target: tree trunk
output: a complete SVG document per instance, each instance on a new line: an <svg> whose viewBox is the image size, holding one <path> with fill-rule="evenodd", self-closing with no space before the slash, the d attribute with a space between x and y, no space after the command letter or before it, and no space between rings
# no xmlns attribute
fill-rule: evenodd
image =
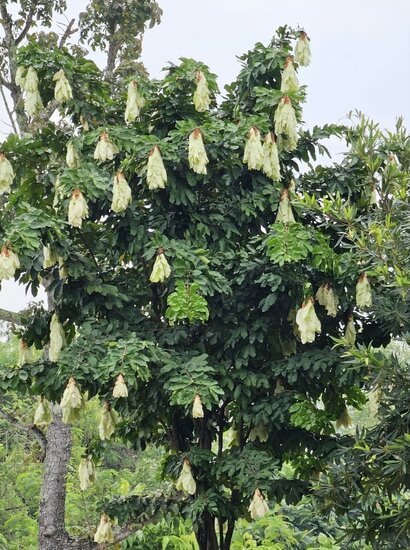
<svg viewBox="0 0 410 550"><path fill-rule="evenodd" d="M198 530L197 535L197 540L200 550L220 550L217 538L215 527L215 518L208 513L203 514L203 520Z"/></svg>

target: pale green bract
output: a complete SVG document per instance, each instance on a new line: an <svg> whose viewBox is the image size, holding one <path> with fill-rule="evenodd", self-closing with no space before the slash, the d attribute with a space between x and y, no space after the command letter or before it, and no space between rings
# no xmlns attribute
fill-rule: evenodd
<svg viewBox="0 0 410 550"><path fill-rule="evenodd" d="M56 362L58 361L61 351L65 344L65 335L64 330L62 326L56 313L52 315L50 326L50 338L49 357L51 361Z"/></svg>
<svg viewBox="0 0 410 550"><path fill-rule="evenodd" d="M18 67L16 73L15 78L15 82L17 86L24 90L25 82L26 67Z"/></svg>
<svg viewBox="0 0 410 550"><path fill-rule="evenodd" d="M113 397L116 398L124 398L128 397L128 391L124 378L122 374L119 374L116 380L113 391Z"/></svg>
<svg viewBox="0 0 410 550"><path fill-rule="evenodd" d="M150 277L150 281L153 283L158 283L163 282L170 276L171 270L170 266L163 252L157 253L157 255Z"/></svg>
<svg viewBox="0 0 410 550"><path fill-rule="evenodd" d="M34 68L30 66L27 71L25 78L23 79L22 79L19 74L19 80L23 85L24 83L24 90L27 92L37 92L38 90L38 77L37 73Z"/></svg>
<svg viewBox="0 0 410 550"><path fill-rule="evenodd" d="M202 403L201 398L199 394L196 394L194 398L192 410L192 417L195 418L203 418L204 416L204 412Z"/></svg>
<svg viewBox="0 0 410 550"><path fill-rule="evenodd" d="M24 106L25 111L28 116L35 116L43 109L43 105L41 97L39 92L36 90L34 91L28 91L25 93Z"/></svg>
<svg viewBox="0 0 410 550"><path fill-rule="evenodd" d="M189 165L192 170L197 173L205 175L207 172L206 164L207 165L209 161L206 152L202 137L202 134L199 128L197 128L189 135L189 148L188 155Z"/></svg>
<svg viewBox="0 0 410 550"><path fill-rule="evenodd" d="M372 307L372 296L371 287L366 274L362 274L359 279L356 285L356 305L361 308Z"/></svg>
<svg viewBox="0 0 410 550"><path fill-rule="evenodd" d="M277 144L273 134L270 131L266 136L264 140L263 147L263 171L265 175L274 181L280 181L281 179L279 160Z"/></svg>
<svg viewBox="0 0 410 550"><path fill-rule="evenodd" d="M257 519L262 517L266 515L270 511L268 506L266 502L259 489L256 489L252 500L248 510L250 513L252 519Z"/></svg>
<svg viewBox="0 0 410 550"><path fill-rule="evenodd" d="M176 483L176 488L178 491L182 491L190 495L194 495L196 491L196 483L194 478L192 474L191 467L189 461L185 458L183 465L181 473Z"/></svg>
<svg viewBox="0 0 410 550"><path fill-rule="evenodd" d="M79 167L80 165L80 157L78 152L74 144L75 143L70 142L67 146L66 161L67 165L70 169L74 169ZM56 184L57 186L57 181Z"/></svg>
<svg viewBox="0 0 410 550"><path fill-rule="evenodd" d="M28 346L26 341L24 339L20 339L18 349L19 356L17 365L19 366L17 367L22 367L26 364L31 364L34 362L34 358L29 346Z"/></svg>
<svg viewBox="0 0 410 550"><path fill-rule="evenodd" d="M129 185L122 172L118 171L114 177L113 192L113 197L112 201L111 208L114 212L119 213L124 212L130 203L131 203L132 197L131 189Z"/></svg>
<svg viewBox="0 0 410 550"><path fill-rule="evenodd" d="M114 432L115 426L118 422L118 416L117 414L108 402L104 402L101 413L99 428L99 435L101 440L109 440Z"/></svg>
<svg viewBox="0 0 410 550"><path fill-rule="evenodd" d="M320 321L317 316L315 311L313 299L309 298L302 306L298 311L296 315L296 323L298 327L300 334L302 344L314 342L317 332L319 334L321 331L321 325Z"/></svg>
<svg viewBox="0 0 410 550"><path fill-rule="evenodd" d="M80 392L76 382L74 378L70 378L68 382L67 386L63 394L62 399L60 405L62 409L63 413L63 423L72 423L80 419L80 414L84 407L84 399Z"/></svg>
<svg viewBox="0 0 410 550"><path fill-rule="evenodd" d="M262 144L259 130L255 127L253 127L249 130L245 146L243 158L243 162L247 165L249 169L254 170L259 170L262 168L264 160L264 156Z"/></svg>
<svg viewBox="0 0 410 550"><path fill-rule="evenodd" d="M164 189L167 181L167 175L160 151L158 147L154 146L150 153L148 158L147 169L147 180L149 190L160 189Z"/></svg>
<svg viewBox="0 0 410 550"><path fill-rule="evenodd" d="M16 271L20 266L20 262L18 256L7 246L3 246L0 256L0 281L5 279L9 279L14 277Z"/></svg>
<svg viewBox="0 0 410 550"><path fill-rule="evenodd" d="M140 111L144 104L144 100L138 92L138 86L136 81L132 80L128 86L127 93L127 97L126 108L124 117L126 122L128 123L132 122L139 117Z"/></svg>
<svg viewBox="0 0 410 550"><path fill-rule="evenodd" d="M349 316L349 318L347 322L344 335L344 339L346 343L346 344L351 345L355 344L356 340L356 330L352 316Z"/></svg>
<svg viewBox="0 0 410 550"><path fill-rule="evenodd" d="M197 84L196 89L193 96L193 100L195 108L198 112L204 112L209 109L210 101L210 96L207 81L204 75L201 71L197 71L196 76L196 80Z"/></svg>
<svg viewBox="0 0 410 550"><path fill-rule="evenodd" d="M38 404L34 416L34 424L40 428L44 428L49 425L52 421L52 414L50 404L48 400L43 396L41 396L38 401Z"/></svg>
<svg viewBox="0 0 410 550"><path fill-rule="evenodd" d="M311 52L310 48L309 39L307 36L306 32L302 31L296 43L295 47L294 58L297 63L302 66L309 66L311 59Z"/></svg>
<svg viewBox="0 0 410 550"><path fill-rule="evenodd" d="M50 245L49 244L43 246L43 268L46 269L54 266L58 261L58 254L52 250Z"/></svg>
<svg viewBox="0 0 410 550"><path fill-rule="evenodd" d="M63 69L61 69L54 75L53 79L56 83L54 92L54 96L57 101L63 102L72 99L73 95L71 86L67 78Z"/></svg>
<svg viewBox="0 0 410 550"><path fill-rule="evenodd" d="M334 317L337 315L337 311L339 300L331 285L327 283L323 283L319 288L316 294L317 299L319 304L325 307L327 312L329 316Z"/></svg>
<svg viewBox="0 0 410 550"><path fill-rule="evenodd" d="M282 223L286 224L295 223L295 221L292 209L289 198L289 194L287 189L283 189L281 196L277 213L275 223Z"/></svg>
<svg viewBox="0 0 410 550"><path fill-rule="evenodd" d="M297 122L296 115L289 97L285 96L281 100L277 108L274 116L275 128L275 133L283 138L283 146L285 150L290 151L296 148L299 138L297 131Z"/></svg>
<svg viewBox="0 0 410 550"><path fill-rule="evenodd" d="M86 491L92 486L95 481L96 474L95 467L94 463L91 456L83 456L80 460L79 469L78 474L79 472L80 487L81 491Z"/></svg>
<svg viewBox="0 0 410 550"><path fill-rule="evenodd" d="M114 539L110 518L104 513L103 513L100 520L100 523L94 536L94 542L98 543L102 543L106 542L111 543Z"/></svg>
<svg viewBox="0 0 410 550"><path fill-rule="evenodd" d="M73 227L81 228L83 220L87 218L89 213L87 204L80 190L77 189L73 191L71 199L69 204L68 215L68 220L69 224Z"/></svg>
<svg viewBox="0 0 410 550"><path fill-rule="evenodd" d="M285 93L298 91L299 85L299 81L296 74L291 56L286 59L284 69L282 73L281 87L281 91Z"/></svg>
<svg viewBox="0 0 410 550"><path fill-rule="evenodd" d="M11 184L15 176L12 166L10 162L3 153L0 153L0 195L11 192Z"/></svg>
<svg viewBox="0 0 410 550"><path fill-rule="evenodd" d="M94 152L94 159L101 162L104 162L108 160L113 160L114 155L118 153L118 148L110 140L107 132L103 132L100 136L99 141Z"/></svg>

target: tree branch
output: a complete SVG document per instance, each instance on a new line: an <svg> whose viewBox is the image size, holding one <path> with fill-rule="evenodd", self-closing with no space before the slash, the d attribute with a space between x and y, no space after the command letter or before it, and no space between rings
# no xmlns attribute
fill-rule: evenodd
<svg viewBox="0 0 410 550"><path fill-rule="evenodd" d="M18 134L18 130L16 127L15 122L12 116L12 113L7 102L7 100L5 96L4 91L2 86L0 86L0 91L6 110L10 121L12 125L13 129L16 134Z"/></svg>
<svg viewBox="0 0 410 550"><path fill-rule="evenodd" d="M6 310L0 308L0 321L4 321L17 324L21 324L22 312L13 312Z"/></svg>
<svg viewBox="0 0 410 550"><path fill-rule="evenodd" d="M72 28L75 22L75 20L73 17L67 26L65 31L60 40L59 45L60 50L65 44L69 37L73 34L78 31L78 28L74 29Z"/></svg>
<svg viewBox="0 0 410 550"><path fill-rule="evenodd" d="M29 425L22 423L14 417L9 413L0 407L0 417L4 418L7 422L13 425L17 430L22 431L28 433L31 437L35 439L40 446L42 452L40 457L40 461L44 461L45 451L46 453L47 440L44 434L38 427L33 424Z"/></svg>
<svg viewBox="0 0 410 550"><path fill-rule="evenodd" d="M17 38L15 40L15 45L17 46L26 36L32 24L34 15L36 2L33 2L27 15L27 18L24 26L21 32Z"/></svg>

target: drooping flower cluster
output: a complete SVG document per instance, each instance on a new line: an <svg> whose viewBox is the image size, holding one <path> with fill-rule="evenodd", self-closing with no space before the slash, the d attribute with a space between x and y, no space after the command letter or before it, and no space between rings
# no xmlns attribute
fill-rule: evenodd
<svg viewBox="0 0 410 550"><path fill-rule="evenodd" d="M73 98L72 88L67 78L63 69L60 69L53 77L53 79L56 83L55 87L54 94L55 99L61 102L67 101Z"/></svg>
<svg viewBox="0 0 410 550"><path fill-rule="evenodd" d="M189 165L191 169L195 172L199 174L206 174L207 170L206 166L209 162L203 141L201 129L195 128L191 133L189 137L189 146L188 155Z"/></svg>
<svg viewBox="0 0 410 550"><path fill-rule="evenodd" d="M360 275L360 276L358 281L356 285L356 303L358 307L362 308L371 307L372 305L372 296L371 287L367 275L364 273Z"/></svg>
<svg viewBox="0 0 410 550"><path fill-rule="evenodd" d="M128 397L128 391L123 374L119 374L116 380L113 391L113 397L115 398L119 398L123 397L124 398Z"/></svg>
<svg viewBox="0 0 410 550"><path fill-rule="evenodd" d="M281 178L278 151L275 137L273 132L269 132L266 136L264 140L263 147L263 166L262 168L265 175L274 181L280 182Z"/></svg>
<svg viewBox="0 0 410 550"><path fill-rule="evenodd" d="M190 495L194 495L196 491L196 483L194 478L192 474L191 466L188 460L184 459L182 470L180 475L176 483L176 488L178 491L182 491Z"/></svg>
<svg viewBox="0 0 410 550"><path fill-rule="evenodd" d="M206 78L204 74L200 71L197 71L195 76L196 84L196 89L193 96L193 100L195 108L198 112L204 112L209 109L210 101L210 95Z"/></svg>
<svg viewBox="0 0 410 550"><path fill-rule="evenodd" d="M354 322L353 317L354 316L350 315L347 322L344 335L344 339L347 345L352 345L355 343L356 339L356 330Z"/></svg>
<svg viewBox="0 0 410 550"><path fill-rule="evenodd" d="M311 59L311 52L310 48L309 39L306 32L302 31L299 36L299 37L295 46L295 50L294 55L295 62L302 66L309 66Z"/></svg>
<svg viewBox="0 0 410 550"><path fill-rule="evenodd" d="M104 402L102 409L100 419L99 430L100 440L109 440L114 432L115 426L118 422L118 416L117 414L108 402Z"/></svg>
<svg viewBox="0 0 410 550"><path fill-rule="evenodd" d="M98 543L102 543L106 542L111 543L114 541L114 537L112 529L111 520L107 514L103 513L101 517L99 525L96 532L94 536L94 542Z"/></svg>
<svg viewBox="0 0 410 550"><path fill-rule="evenodd" d="M4 153L0 152L0 195L11 192L11 184L15 176L12 166L10 162L6 157Z"/></svg>
<svg viewBox="0 0 410 550"><path fill-rule="evenodd" d="M68 423L72 423L79 420L81 411L83 410L85 402L83 397L81 394L75 379L71 377L68 382L67 386L63 394L62 399L60 405L62 409L63 413L63 422Z"/></svg>
<svg viewBox="0 0 410 550"><path fill-rule="evenodd" d="M67 146L66 161L68 167L72 169L77 169L80 165L80 156L78 151L76 147L73 142L69 142Z"/></svg>
<svg viewBox="0 0 410 550"><path fill-rule="evenodd" d="M203 418L204 416L204 412L202 403L201 398L199 394L196 394L194 398L192 410L192 417L195 418Z"/></svg>
<svg viewBox="0 0 410 550"><path fill-rule="evenodd" d="M24 93L24 108L28 116L34 116L38 114L41 109L43 109L43 103L38 88L38 77L34 67L30 66L26 73L24 68L19 68L16 74L16 84L20 86Z"/></svg>
<svg viewBox="0 0 410 550"><path fill-rule="evenodd" d="M26 364L30 364L34 362L34 358L30 348L27 343L24 339L20 339L18 349L19 356L18 361L18 366L21 367Z"/></svg>
<svg viewBox="0 0 410 550"><path fill-rule="evenodd" d="M118 149L114 143L110 140L108 132L105 131L100 134L100 137L94 152L94 159L101 162L105 162L108 160L113 160L114 155L118 153Z"/></svg>
<svg viewBox="0 0 410 550"><path fill-rule="evenodd" d="M291 151L296 148L299 138L297 131L297 121L295 112L293 108L291 100L288 96L284 96L280 101L277 107L274 117L276 135L281 136L284 150Z"/></svg>
<svg viewBox="0 0 410 550"><path fill-rule="evenodd" d="M289 198L289 193L287 189L283 189L281 196L277 213L275 223L282 223L286 224L295 223L295 221L292 209Z"/></svg>
<svg viewBox="0 0 410 550"><path fill-rule="evenodd" d="M164 189L167 182L167 175L160 151L158 146L154 146L150 152L148 159L147 168L147 180L149 190L160 189Z"/></svg>
<svg viewBox="0 0 410 550"><path fill-rule="evenodd" d="M334 318L337 314L337 311L339 300L331 284L327 283L323 283L319 288L316 294L317 299L319 304L325 307L328 315Z"/></svg>
<svg viewBox="0 0 410 550"><path fill-rule="evenodd" d="M56 362L58 361L61 351L65 344L65 335L64 330L62 326L56 313L52 315L50 326L50 338L49 357L51 361Z"/></svg>
<svg viewBox="0 0 410 550"><path fill-rule="evenodd" d="M52 413L50 404L48 400L43 396L39 397L37 408L34 415L34 424L40 428L44 428L51 424L52 420Z"/></svg>
<svg viewBox="0 0 410 550"><path fill-rule="evenodd" d="M256 519L260 518L264 516L269 512L269 508L262 494L259 489L256 489L252 500L248 510L250 513L252 519Z"/></svg>
<svg viewBox="0 0 410 550"><path fill-rule="evenodd" d="M52 250L50 245L44 245L43 248L43 268L46 269L54 266L58 261L58 257L57 253Z"/></svg>
<svg viewBox="0 0 410 550"><path fill-rule="evenodd" d="M282 75L281 86L281 91L284 93L294 92L298 90L299 86L299 83L293 63L293 57L289 55L286 59Z"/></svg>
<svg viewBox="0 0 410 550"><path fill-rule="evenodd" d="M124 212L132 200L132 194L131 189L122 171L120 169L114 177L113 190L113 197L112 201L111 208L114 212L119 213Z"/></svg>
<svg viewBox="0 0 410 550"><path fill-rule="evenodd" d="M71 199L69 204L68 215L68 220L69 224L73 227L81 228L83 220L87 218L89 213L87 204L85 199L83 195L79 189L75 189L72 193Z"/></svg>
<svg viewBox="0 0 410 550"><path fill-rule="evenodd" d="M161 282L162 283L170 276L171 270L170 266L168 262L165 257L163 248L159 248L157 252L156 261L155 259L154 265L150 277L150 281L153 283L157 283Z"/></svg>
<svg viewBox="0 0 410 550"><path fill-rule="evenodd" d="M138 91L138 86L137 81L133 80L128 84L127 94L127 98L125 114L124 118L125 118L126 123L130 123L139 117L140 111L144 104L144 99L140 95Z"/></svg>
<svg viewBox="0 0 410 550"><path fill-rule="evenodd" d="M0 281L14 277L16 271L20 266L20 262L18 256L13 251L9 245L4 245L1 250L0 257Z"/></svg>
<svg viewBox="0 0 410 550"><path fill-rule="evenodd" d="M296 323L299 329L302 344L311 343L315 340L316 334L321 332L321 325L320 321L317 316L315 311L313 298L311 297L304 302L302 306L298 311L296 315Z"/></svg>
<svg viewBox="0 0 410 550"><path fill-rule="evenodd" d="M247 165L250 170L259 170L262 168L264 160L264 156L260 133L258 129L253 126L249 130L245 146L243 158L243 162Z"/></svg>
<svg viewBox="0 0 410 550"><path fill-rule="evenodd" d="M81 491L85 491L89 489L93 484L95 482L96 474L95 466L91 456L83 456L80 461L79 468L79 472L78 470L79 475L80 485Z"/></svg>

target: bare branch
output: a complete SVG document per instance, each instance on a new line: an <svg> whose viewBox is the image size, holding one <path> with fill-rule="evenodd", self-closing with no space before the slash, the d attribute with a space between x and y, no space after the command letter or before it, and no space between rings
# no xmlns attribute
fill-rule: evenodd
<svg viewBox="0 0 410 550"><path fill-rule="evenodd" d="M33 3L30 8L29 12L28 12L26 21L24 26L20 34L16 39L15 42L16 46L25 38L32 24L35 10L35 3Z"/></svg>
<svg viewBox="0 0 410 550"><path fill-rule="evenodd" d="M40 446L42 451L40 458L41 461L43 461L46 452L47 440L44 434L38 427L33 424L27 425L21 422L14 417L9 413L0 407L0 417L4 418L7 422L13 425L17 430L22 431L29 434L33 438L35 439Z"/></svg>
<svg viewBox="0 0 410 550"><path fill-rule="evenodd" d="M15 124L15 122L13 118L12 113L7 102L6 95L5 97L4 91L2 86L0 86L0 91L6 110L10 121L12 126L15 133L18 134L18 130Z"/></svg>
<svg viewBox="0 0 410 550"><path fill-rule="evenodd" d="M17 324L21 324L22 320L22 312L13 312L6 310L0 308L0 321L4 321Z"/></svg>
<svg viewBox="0 0 410 550"><path fill-rule="evenodd" d="M69 37L73 34L78 31L78 28L73 29L73 26L75 22L75 21L74 17L69 23L66 28L64 33L61 38L59 44L59 48L62 48L65 44Z"/></svg>
<svg viewBox="0 0 410 550"><path fill-rule="evenodd" d="M0 85L5 87L10 90L12 89L12 86L10 82L8 82L0 73Z"/></svg>

